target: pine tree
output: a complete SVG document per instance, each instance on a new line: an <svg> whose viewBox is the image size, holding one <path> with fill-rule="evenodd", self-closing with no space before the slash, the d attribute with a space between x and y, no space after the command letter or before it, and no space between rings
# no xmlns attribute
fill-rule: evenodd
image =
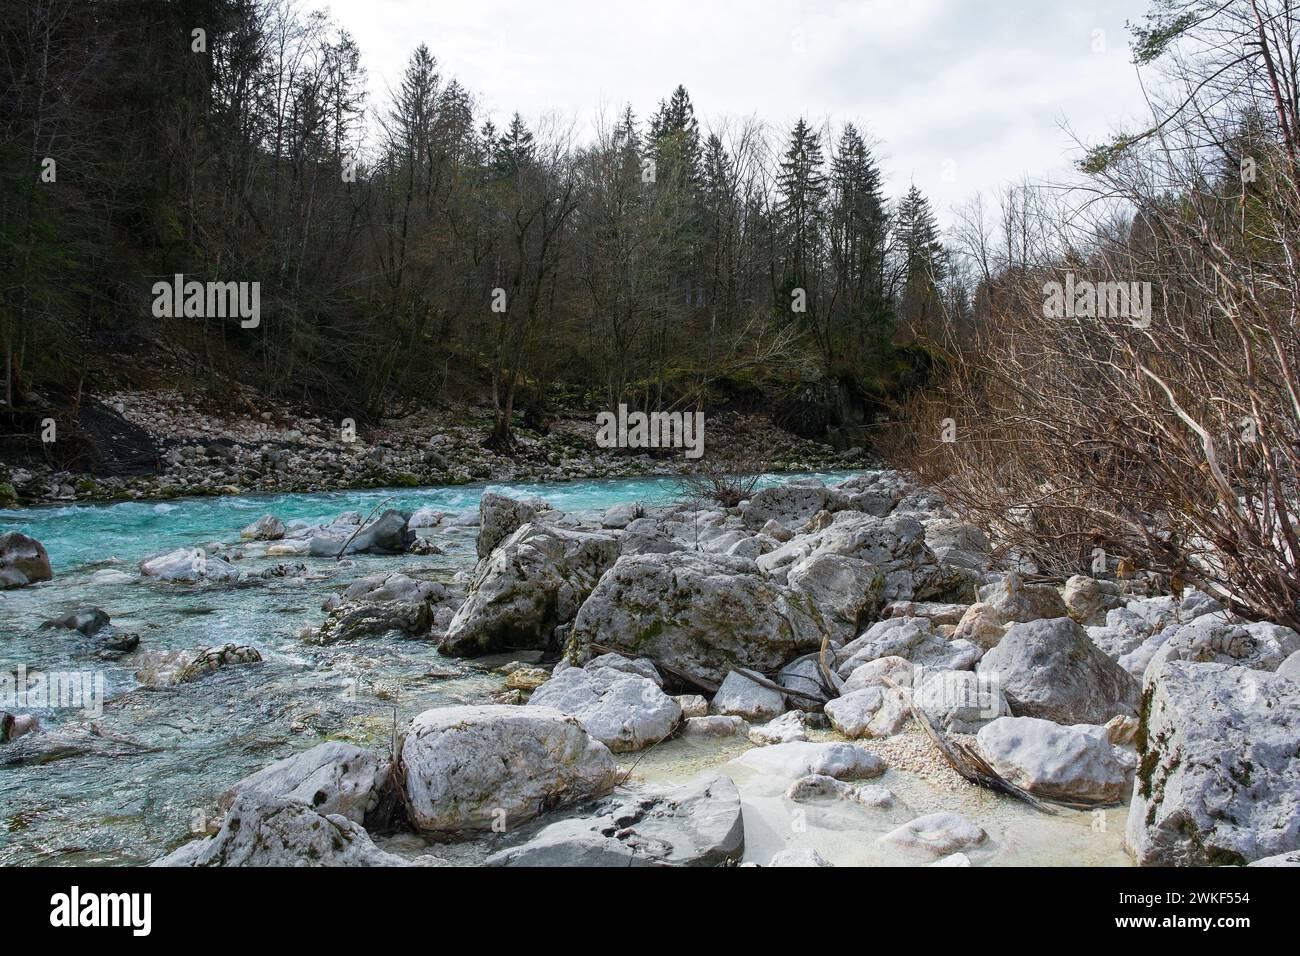
<svg viewBox="0 0 1300 956"><path fill-rule="evenodd" d="M939 238L939 230L928 200L914 184L900 203L896 219L894 242L898 257L899 311L906 322L918 327L938 314L939 303L939 287L945 276L945 253Z"/></svg>
<svg viewBox="0 0 1300 956"><path fill-rule="evenodd" d="M425 44L421 44L411 53L390 117L389 130L390 144L401 156L407 167L413 170L429 164L433 138L433 126L441 78L437 72L435 59Z"/></svg>
<svg viewBox="0 0 1300 956"><path fill-rule="evenodd" d="M443 91L438 101L437 136L441 151L456 166L468 162L474 157L476 150L472 97L458 81L452 79Z"/></svg>
<svg viewBox="0 0 1300 956"><path fill-rule="evenodd" d="M853 329L859 347L866 347L868 339L886 333L890 319L890 305L886 288L886 253L889 223L881 188L881 175L863 138L853 125L849 123L843 130L832 157L830 183L831 207L829 217L830 254L835 276L837 320Z"/></svg>
<svg viewBox="0 0 1300 956"><path fill-rule="evenodd" d="M658 226L665 238L662 255L669 301L676 305L693 306L703 305L703 291L697 277L698 271L701 216L700 201L700 145L699 126L690 97L683 85L679 85L651 118L649 126L649 148L655 163L655 179L652 191Z"/></svg>
<svg viewBox="0 0 1300 956"><path fill-rule="evenodd" d="M810 281L817 262L825 219L825 204L828 188L820 136L801 118L793 129L789 145L779 166L777 185L780 196L776 211L790 257L789 280L792 287L802 287L811 293Z"/></svg>
<svg viewBox="0 0 1300 956"><path fill-rule="evenodd" d="M494 153L494 163L499 174L509 176L534 164L536 160L536 147L533 134L524 123L519 113L513 113L511 122L505 133L497 140Z"/></svg>
<svg viewBox="0 0 1300 956"><path fill-rule="evenodd" d="M689 186L693 187L699 183L700 141L699 127L690 97L684 86L679 85L666 102L661 101L659 109L650 120L650 141L654 148L659 165L666 167L668 172L678 176Z"/></svg>

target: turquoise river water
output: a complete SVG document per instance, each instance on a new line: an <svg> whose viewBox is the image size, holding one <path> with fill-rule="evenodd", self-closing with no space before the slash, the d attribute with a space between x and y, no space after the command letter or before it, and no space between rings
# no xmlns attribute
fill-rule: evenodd
<svg viewBox="0 0 1300 956"><path fill-rule="evenodd" d="M256 496L0 510L0 531L18 530L43 541L54 567L54 581L0 595L0 672L92 672L103 679L105 703L98 714L70 708L37 708L47 743L35 748L31 735L0 749L0 864L142 864L179 845L218 813L217 796L239 778L279 758L329 739L346 740L387 753L394 733L412 716L431 706L482 702L503 683L486 665L444 658L427 642L393 636L319 648L296 637L303 626L321 623L323 600L365 574L388 570L443 581L474 564L476 527L445 521L434 537L444 554L430 557L268 558L239 552L238 530L264 514L316 524L351 509L366 515L378 505L409 510L427 506L454 514L475 513L487 487L518 496L539 495L561 510L593 515L619 502L668 503L681 496L676 479L657 478L539 485L484 485L402 490ZM970 801L994 839L971 855L974 862L1123 864L1121 810L1099 818L1070 812L1050 819L990 794L960 797L934 791L914 777L892 771L886 780L901 797L897 810L870 820L865 809L827 808L804 829L790 830L778 794L767 793L761 780L742 788L751 849L746 856L761 862L782 846L810 842L835 863L919 862L887 858L870 837L914 814ZM189 684L159 688L141 686L132 657L117 661L99 657L96 640L62 629L40 629L41 622L87 606L104 608L118 629L140 634L142 651L170 651L232 643L254 645L265 659L261 665L231 667ZM232 585L173 585L138 580L135 562L158 551L223 542L249 580ZM675 780L736 755L737 744L675 740L657 747L636 769L645 780ZM309 566L305 577L261 579L257 572L273 564L302 560ZM132 583L92 583L92 574L109 567L130 573ZM474 862L488 851L482 844L446 851L455 862Z"/></svg>

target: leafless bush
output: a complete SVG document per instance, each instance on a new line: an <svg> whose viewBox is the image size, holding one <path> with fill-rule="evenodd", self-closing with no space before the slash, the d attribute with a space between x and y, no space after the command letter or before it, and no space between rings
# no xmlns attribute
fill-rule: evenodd
<svg viewBox="0 0 1300 956"><path fill-rule="evenodd" d="M1300 505L1296 498L1300 456L1300 173L1292 50L1300 13L1285 4L1232 2L1210 19L1154 24L1139 57L1151 60L1182 39L1219 39L1208 54L1202 43L1165 75L1169 88L1187 94L1158 113L1152 129L1093 152L1084 165L1089 180L1062 199L1039 191L1033 203L1003 203L1001 240L983 234L980 216L968 224L966 248L998 253L983 260L974 328L947 342L950 374L941 391L913 401L890 440L893 460L941 486L953 504L1058 574L1090 570L1101 557L1110 569L1141 565L1202 588L1242 614L1300 626ZM1096 314L1085 297L1064 315L1047 307L1052 283L1063 283L1151 283L1151 314ZM1233 43L1241 61L1224 66L1213 52Z"/></svg>
<svg viewBox="0 0 1300 956"><path fill-rule="evenodd" d="M686 503L717 505L727 508L734 507L752 496L763 474L762 470L755 462L736 459L711 458L702 463L694 472L681 477L679 497Z"/></svg>

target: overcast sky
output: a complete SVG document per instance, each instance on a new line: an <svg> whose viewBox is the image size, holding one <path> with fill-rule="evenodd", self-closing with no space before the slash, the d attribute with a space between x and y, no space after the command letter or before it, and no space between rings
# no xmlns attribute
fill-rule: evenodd
<svg viewBox="0 0 1300 956"><path fill-rule="evenodd" d="M457 77L499 123L517 109L531 122L553 110L587 130L600 109L612 114L628 102L642 119L679 83L686 85L702 122L754 115L785 128L797 118L855 122L877 141L890 193L895 196L913 181L929 195L944 222L951 206L1015 180L1064 172L1075 153L1063 125L1086 140L1096 140L1142 116L1143 99L1129 55L1126 21L1141 21L1150 0L821 0L330 0L328 8L360 45L375 106L386 101L413 46L427 42L446 77Z"/></svg>

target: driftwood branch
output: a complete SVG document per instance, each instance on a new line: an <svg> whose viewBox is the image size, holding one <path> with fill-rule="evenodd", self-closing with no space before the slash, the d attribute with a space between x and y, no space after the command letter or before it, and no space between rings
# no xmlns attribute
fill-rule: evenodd
<svg viewBox="0 0 1300 956"><path fill-rule="evenodd" d="M801 691L786 687L761 675L754 671L744 668L733 668L733 670L748 679L768 689L776 691L785 695L798 698L819 706L825 703L821 697Z"/></svg>
<svg viewBox="0 0 1300 956"><path fill-rule="evenodd" d="M844 683L828 663L829 634L823 636L817 659L818 671L824 691L828 699L834 699L842 696Z"/></svg>
<svg viewBox="0 0 1300 956"><path fill-rule="evenodd" d="M335 558L336 561L341 560L347 548L361 531L369 524L370 520L379 509L392 500L394 496L390 496L382 501L374 507L364 520L359 524L356 531L346 540Z"/></svg>
<svg viewBox="0 0 1300 956"><path fill-rule="evenodd" d="M783 686L752 670L736 667L734 671L765 688L821 706L824 701L815 695ZM701 689L710 694L715 694L719 688L718 684L701 677L663 663L651 656L642 655L652 661L660 670L681 682ZM596 644L589 644L588 649L598 655L620 652L607 646Z"/></svg>
<svg viewBox="0 0 1300 956"><path fill-rule="evenodd" d="M965 779L980 786L999 792L1024 802L1043 813L1056 814L1055 809L1007 780L995 771L981 756L962 744L948 739L914 703L911 693L883 674L880 679L888 686L898 691L905 698L914 719L938 749L948 764Z"/></svg>

